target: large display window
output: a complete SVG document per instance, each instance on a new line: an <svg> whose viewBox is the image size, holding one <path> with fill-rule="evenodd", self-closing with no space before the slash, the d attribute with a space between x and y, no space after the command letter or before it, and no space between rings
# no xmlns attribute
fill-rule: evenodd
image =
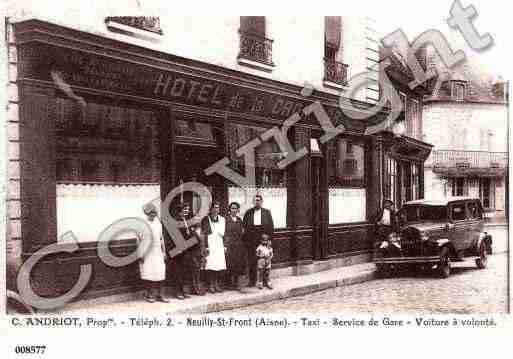
<svg viewBox="0 0 513 359"><path fill-rule="evenodd" d="M365 144L362 142L345 138L337 138L334 150L328 164L330 168L329 187L328 191L329 195L329 224L343 223L361 222L366 220L366 199L365 176Z"/></svg>
<svg viewBox="0 0 513 359"><path fill-rule="evenodd" d="M82 106L71 100L60 98L56 100L56 170L57 192L57 221L58 239L62 240L65 233L72 231L79 242L97 241L100 233L113 222L126 217L143 217L142 206L146 203L160 197L160 156L158 119L152 111L107 104L92 103ZM130 233L117 239L134 236Z"/></svg>
<svg viewBox="0 0 513 359"><path fill-rule="evenodd" d="M238 201L241 205L241 216L245 211L253 206L253 198L256 193L262 195L264 202L263 206L272 212L273 220L276 228L283 228L287 226L286 217L287 219L287 178L286 169L280 169L277 164L284 157L278 145L274 140L271 139L262 143L255 148L255 186L243 189L232 184L228 184L228 193L229 201ZM242 174L245 174L245 163L244 156L237 156L236 151L244 145L253 140L258 138L268 129L264 127L251 126L235 123L231 123L227 125L226 136L228 147L228 154L230 158L232 168Z"/></svg>

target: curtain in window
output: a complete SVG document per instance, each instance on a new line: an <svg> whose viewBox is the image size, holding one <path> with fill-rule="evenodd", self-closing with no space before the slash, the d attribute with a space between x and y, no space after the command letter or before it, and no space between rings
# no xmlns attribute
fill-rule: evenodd
<svg viewBox="0 0 513 359"><path fill-rule="evenodd" d="M266 32L266 22L264 16L240 16L240 27L242 32L246 33L250 33L255 35L259 35L265 38Z"/></svg>
<svg viewBox="0 0 513 359"><path fill-rule="evenodd" d="M332 48L339 50L341 41L341 35L342 25L340 16L325 16L325 38L326 46Z"/></svg>
<svg viewBox="0 0 513 359"><path fill-rule="evenodd" d="M237 202L241 205L240 212L241 217L243 217L245 212L249 209L253 207L253 201L254 195L259 194L262 196L264 201L263 206L271 211L275 228L285 228L287 225L286 221L287 209L287 187L248 188L243 189L239 187L231 186L228 189L228 194L229 202Z"/></svg>
<svg viewBox="0 0 513 359"><path fill-rule="evenodd" d="M361 222L366 220L366 192L364 188L329 188L329 224Z"/></svg>
<svg viewBox="0 0 513 359"><path fill-rule="evenodd" d="M330 151L331 157L329 160L330 173L328 194L329 216L329 224L345 223L365 221L366 211L365 166L365 147L363 143L351 139L343 138L338 138L334 146L333 151Z"/></svg>
<svg viewBox="0 0 513 359"><path fill-rule="evenodd" d="M56 175L57 229L59 237L71 230L80 242L96 241L100 233L114 221L128 217L145 218L141 207L150 201L160 197L160 153L158 120L155 114L151 111L106 104L89 103L83 107L68 99L57 99L56 114ZM134 234L128 234L118 239L129 237L133 238Z"/></svg>
<svg viewBox="0 0 513 359"><path fill-rule="evenodd" d="M335 151L333 151L330 165L332 169L330 179L330 186L335 187L363 187L365 184L365 153L364 144L341 138L336 140Z"/></svg>
<svg viewBox="0 0 513 359"><path fill-rule="evenodd" d="M142 210L143 205L160 197L160 185L133 185L129 186L80 184L57 184L57 219L58 239L67 232L71 230L79 242L92 242L97 241L101 232L111 224L121 219L131 217L146 218ZM135 238L134 233L128 233L115 238L120 239Z"/></svg>
<svg viewBox="0 0 513 359"><path fill-rule="evenodd" d="M261 194L264 200L264 207L271 210L276 228L286 227L287 192L286 183L286 170L279 168L277 164L283 157L278 145L275 141L270 140L263 143L254 149L255 153L255 165L256 183L255 187L242 189L234 185L229 185L228 191L229 201L238 201L241 205L241 214L253 206L253 196L258 193ZM244 156L237 156L236 152L240 147L257 138L268 129L262 127L250 126L235 123L231 123L226 126L226 135L228 151L231 167L244 175Z"/></svg>
<svg viewBox="0 0 513 359"><path fill-rule="evenodd" d="M385 155L385 177L384 190L385 198L396 202L399 196L397 186L397 182L398 168L396 160L388 155Z"/></svg>
<svg viewBox="0 0 513 359"><path fill-rule="evenodd" d="M412 196L412 200L416 200L420 198L419 193L419 174L420 170L419 169L419 165L415 163L411 163L411 180Z"/></svg>
<svg viewBox="0 0 513 359"><path fill-rule="evenodd" d="M159 131L158 120L153 112L110 105L90 103L84 108L67 99L57 99L56 137L57 141L56 179L58 183L160 183L160 162Z"/></svg>

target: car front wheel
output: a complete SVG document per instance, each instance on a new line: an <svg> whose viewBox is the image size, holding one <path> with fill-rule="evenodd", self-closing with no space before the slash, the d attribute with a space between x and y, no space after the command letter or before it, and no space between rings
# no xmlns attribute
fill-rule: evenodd
<svg viewBox="0 0 513 359"><path fill-rule="evenodd" d="M476 259L476 264L479 269L483 269L486 268L487 264L487 259L488 261L487 254L487 250L486 245L483 240L483 242L481 242L479 249L479 258Z"/></svg>
<svg viewBox="0 0 513 359"><path fill-rule="evenodd" d="M440 277L442 278L446 278L450 276L451 270L451 265L449 248L445 247L441 249L440 257L440 261L438 265L438 272Z"/></svg>
<svg viewBox="0 0 513 359"><path fill-rule="evenodd" d="M392 269L390 264L380 263L378 264L376 264L377 274L378 278L386 278L390 277L392 273Z"/></svg>

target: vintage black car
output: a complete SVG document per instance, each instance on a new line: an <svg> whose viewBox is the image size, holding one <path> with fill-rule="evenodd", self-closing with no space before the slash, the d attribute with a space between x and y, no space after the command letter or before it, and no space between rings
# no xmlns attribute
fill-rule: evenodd
<svg viewBox="0 0 513 359"><path fill-rule="evenodd" d="M441 200L418 200L407 202L398 213L398 221L397 230L390 234L385 240L381 239L375 243L374 259L379 275L389 275L393 270L406 267L412 269L426 268L435 269L442 278L448 277L451 272L451 261L462 261L466 258L473 257L478 268L483 269L487 264L487 255L492 253L492 237L483 231L484 221L483 211L480 199L467 197L452 197Z"/></svg>

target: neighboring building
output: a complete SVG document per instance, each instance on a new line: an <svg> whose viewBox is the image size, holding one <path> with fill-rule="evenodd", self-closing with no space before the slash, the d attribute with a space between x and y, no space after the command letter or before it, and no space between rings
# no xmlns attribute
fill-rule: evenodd
<svg viewBox="0 0 513 359"><path fill-rule="evenodd" d="M396 192L399 200L422 198L422 163L429 154L430 146L420 141L419 93L405 90L408 105L404 121L411 137L384 133L365 135L366 126L387 116L385 110L365 120L348 118L348 114L368 115L368 110L379 97L378 83L372 82L352 99L342 97L349 77L364 71L379 61L379 50L371 22L365 18L337 17L217 17L107 18L100 18L101 9L93 9L94 16L80 12L81 24L76 26L74 12L55 19L11 19L7 24L10 69L9 90L9 133L8 258L24 260L46 245L66 242L66 232L72 231L80 243L79 250L45 257L32 272L33 286L42 295L52 296L69 289L75 282L82 265L93 265L93 277L84 296L105 295L139 287L137 264L111 268L99 259L97 238L104 228L122 217L142 217L142 204L165 195L186 181L202 182L223 205L234 200L241 201L243 212L252 204L243 198L241 190L218 175L207 175L203 170L227 155L234 170L244 170L244 161L235 150L318 100L334 125L345 124L345 133L322 145L320 138L324 134L314 114L306 115L288 131L288 138L297 150L305 146L309 154L284 169L277 164L284 157L275 140L263 140L256 150L257 187L249 190L263 194L265 206L272 211L277 229L273 242L275 250L274 269L289 268L319 260L351 258L351 263L369 260L373 241L370 219L385 198ZM118 256L133 252L135 245L134 234L123 234L110 246ZM390 155L397 160L397 172L385 172L384 167ZM306 81L316 89L311 95L302 90ZM196 198L186 193L183 198L197 208ZM389 185L393 175L403 187ZM378 71L370 71L368 77L376 80Z"/></svg>
<svg viewBox="0 0 513 359"><path fill-rule="evenodd" d="M507 124L508 112L504 81L493 78L470 62L463 64L451 72L437 64L431 59L431 66L437 66L443 78L438 89L434 88L434 95L424 100L423 113L424 139L435 146L431 155L425 164L426 197L469 196L475 196L480 198L489 217L504 218L505 214L507 194L506 192L508 163L508 128Z"/></svg>
<svg viewBox="0 0 513 359"><path fill-rule="evenodd" d="M408 86L414 77L403 56L393 48L381 48L381 58L390 60L390 65L386 68L386 72L402 102L402 110L391 132L383 136L385 143L383 170L384 172L383 197L392 200L398 210L407 201L424 198L424 162L431 150L432 145L423 141L423 133L422 102L424 97L430 93L428 86L423 84L412 89ZM422 46L416 54L418 61L425 70L426 64L426 48Z"/></svg>

